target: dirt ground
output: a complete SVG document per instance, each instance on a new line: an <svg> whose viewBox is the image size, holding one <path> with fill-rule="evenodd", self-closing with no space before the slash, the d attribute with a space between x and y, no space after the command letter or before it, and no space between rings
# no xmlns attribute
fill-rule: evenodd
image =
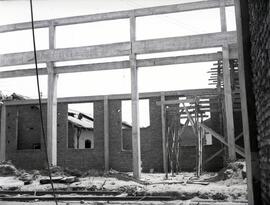
<svg viewBox="0 0 270 205"><path fill-rule="evenodd" d="M172 196L176 200L182 200L178 204L183 204L182 202L188 204L192 204L191 201L207 201L211 200L228 203L229 202L240 204L247 201L247 189L246 178L242 175L243 167L240 170L238 167L232 166L224 169L217 173L204 173L198 178L196 178L194 173L186 172L182 172L173 177L170 174L168 179L164 179L165 175L162 173L142 173L142 177L140 181L132 179L132 173L121 173L114 171L108 174L90 174L90 176L85 176L77 177L76 181L70 184L54 183L55 190L63 191L115 191L120 193L116 196L126 197L124 196ZM48 177L41 174L32 174L20 171L21 174L13 176L0 176L0 190L27 191L46 191L51 190L51 184L40 184L40 180ZM31 184L25 185L25 179L31 177ZM53 173L54 176L60 176L64 174L57 172ZM168 202L162 202L162 204L171 204ZM150 202L144 202L144 204L151 204ZM152 204L158 204L156 201ZM4 203L0 201L0 205ZM6 201L4 204L8 204ZM134 202L130 204L135 204Z"/></svg>
<svg viewBox="0 0 270 205"><path fill-rule="evenodd" d="M102 201L98 202L84 202L80 201L76 202L58 202L58 205L79 205L83 204L88 205L105 205L109 204L111 205L120 204L139 205L248 205L248 203L242 202L205 202L199 201L201 202L195 201L184 201L174 200L176 201L164 202L141 202L127 201L107 202ZM55 202L5 202L5 205L55 205Z"/></svg>
<svg viewBox="0 0 270 205"><path fill-rule="evenodd" d="M185 183L186 180L194 176L194 173L181 173L175 177L171 177L167 180L164 180L164 174L152 174L142 173L142 181L150 182L147 186L134 181L122 180L112 177L83 177L78 179L80 181L69 184L61 184L55 183L54 185L56 190L86 190L86 189L114 191L118 191L122 192L122 196L125 196L138 194L145 195L143 194L158 195L171 195L184 200L194 198L223 200L230 201L241 200L239 201L247 200L247 191L246 180L232 179L210 182L208 185L192 184ZM24 182L13 176L6 177L0 177L0 188L3 190L37 191L51 190L50 184L41 185L39 181L44 176L39 176L32 184L24 185ZM207 179L212 178L217 174L213 173L206 173L202 175L201 179ZM180 184L179 182L184 182Z"/></svg>

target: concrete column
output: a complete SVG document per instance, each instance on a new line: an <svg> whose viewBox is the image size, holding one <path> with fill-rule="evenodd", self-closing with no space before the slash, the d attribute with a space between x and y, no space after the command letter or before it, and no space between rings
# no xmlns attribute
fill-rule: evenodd
<svg viewBox="0 0 270 205"><path fill-rule="evenodd" d="M57 84L58 76L54 71L54 63L52 62L47 62L48 80L48 86L47 107L47 145L48 157L50 165L51 166L56 166L57 164ZM49 47L50 49L54 49L55 45L55 26L51 25L49 28Z"/></svg>
<svg viewBox="0 0 270 205"><path fill-rule="evenodd" d="M141 156L140 137L139 116L139 103L138 82L138 68L136 62L136 55L133 51L133 46L136 39L135 35L136 33L136 20L135 16L131 16L133 17L130 17L130 34L131 48L132 46L130 57L131 80L131 90L132 112L132 142L133 164L133 176L138 179L141 177Z"/></svg>
<svg viewBox="0 0 270 205"><path fill-rule="evenodd" d="M105 171L109 171L109 111L108 102L108 98L109 97L105 96L104 101L104 159Z"/></svg>

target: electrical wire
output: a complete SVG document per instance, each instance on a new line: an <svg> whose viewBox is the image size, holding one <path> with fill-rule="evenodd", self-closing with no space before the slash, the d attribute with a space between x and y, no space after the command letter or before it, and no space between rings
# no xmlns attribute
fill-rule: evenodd
<svg viewBox="0 0 270 205"><path fill-rule="evenodd" d="M47 146L47 142L45 133L43 120L42 107L40 91L39 78L38 69L37 56L35 38L34 20L33 15L33 9L32 0L30 0L31 19L32 31L33 42L34 54L35 68L36 72L36 76L38 92L39 107L40 113L40 117L41 123L42 133L44 144L44 150L46 162L47 163L48 173L50 179L50 183L52 188L54 200L55 200L55 204L58 205L57 199L53 183L52 178L50 166L48 157Z"/></svg>

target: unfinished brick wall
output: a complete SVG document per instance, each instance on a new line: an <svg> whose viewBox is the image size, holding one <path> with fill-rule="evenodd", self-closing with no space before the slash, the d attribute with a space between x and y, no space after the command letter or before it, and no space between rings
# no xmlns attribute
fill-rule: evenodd
<svg viewBox="0 0 270 205"><path fill-rule="evenodd" d="M253 82L253 87L255 98L256 109L257 119L258 137L260 152L259 150L260 157L261 179L262 198L263 198L265 204L270 204L270 105L270 45L270 8L270 4L268 0L249 0L250 29L251 53L252 64Z"/></svg>
<svg viewBox="0 0 270 205"><path fill-rule="evenodd" d="M35 129L40 128L40 121L35 119L39 116L37 112L32 109L32 105L21 105L19 106L7 106L6 115L6 121L7 119L6 128L6 156L7 160L11 160L14 164L20 168L25 169L39 169L45 167L45 156L43 151L42 153L43 147L43 142L41 137L40 132L38 137L41 144L41 149L29 149L32 147L27 145L26 149L18 149L18 112L20 113L19 116L26 123ZM33 137L31 135L27 136L26 131L22 137L26 138L24 143L32 144ZM46 111L47 110L43 109L43 114L45 123L44 126L46 126Z"/></svg>
<svg viewBox="0 0 270 205"><path fill-rule="evenodd" d="M94 149L80 149L68 148L68 139L67 135L68 125L67 113L68 109L68 104L58 104L58 132L57 130L58 138L58 148L57 152L58 160L58 166L73 168L85 170L89 169L93 169L104 170L104 149L103 126L103 115L104 117L103 101L95 101L94 104Z"/></svg>
<svg viewBox="0 0 270 205"><path fill-rule="evenodd" d="M70 130L68 127L68 103L58 103L57 126L57 165L64 167L75 168L84 170L91 169L104 170L104 112L103 101L94 101L94 149L80 149L68 148L68 137ZM18 150L17 147L16 119L18 110L21 110L22 120L30 122L32 127L40 127L39 121L34 119L39 116L37 112L31 112L31 105L21 105L19 106L7 106L7 159L12 161L17 167L25 169L39 169L45 167L45 163L43 141L41 144L41 150L35 150L31 149L23 150ZM149 100L150 126L146 128L141 128L141 145L142 171L149 172L151 168L156 172L163 172L162 139L161 112L161 107L155 103L161 100L160 97L151 97ZM121 100L109 100L109 167L116 170L123 171L132 171L132 150L122 150L122 137ZM180 156L180 170L193 171L195 167L196 157L195 146L189 146L187 147L181 147ZM213 140L213 145L205 146L204 151L203 158L206 159L214 153L219 150L221 145L218 141ZM218 170L222 165L222 160L212 160L204 166L205 170ZM44 125L46 129L46 104L43 105ZM215 128L211 123L207 126ZM123 133L130 135L132 133Z"/></svg>
<svg viewBox="0 0 270 205"><path fill-rule="evenodd" d="M160 101L159 97L155 98L149 98L150 108L150 127L145 128L141 129L141 147L142 167L142 171L148 171L153 168L156 171L161 172L163 168L162 163L162 148L161 125L161 115L160 106L156 106L156 101ZM109 100L109 126L110 146L109 150L110 154L110 167L117 170L124 171L132 171L132 150L121 150L121 130L122 126L121 111L121 100Z"/></svg>

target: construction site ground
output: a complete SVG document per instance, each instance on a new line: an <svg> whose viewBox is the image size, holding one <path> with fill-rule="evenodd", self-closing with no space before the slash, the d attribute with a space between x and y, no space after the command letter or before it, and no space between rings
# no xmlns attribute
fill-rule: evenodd
<svg viewBox="0 0 270 205"><path fill-rule="evenodd" d="M187 203L193 201L209 202L231 202L241 204L247 202L247 187L244 169L243 162L237 162L223 169L219 172L215 173L204 172L198 179L193 172L182 172L173 176L170 173L166 180L164 173L142 173L141 179L137 180L132 177L132 173L123 173L112 170L105 173L93 170L90 170L79 177L74 177L75 181L66 183L54 183L55 190L60 191L70 191L66 196L77 196L71 192L75 191L85 191L90 192L94 191L101 192L113 192L115 197L148 196L169 196L176 200ZM0 198L4 197L21 196L27 196L23 192L28 191L32 191L36 192L43 191L43 192L52 190L50 183L40 184L42 179L48 179L45 172L35 170L29 171L20 170L13 174L6 174L6 172L1 172L1 165L0 168L0 192L2 191ZM64 177L71 174L66 173L59 167L53 171L53 179ZM16 195L3 193L6 191L16 191ZM0 204L6 204L15 205L15 202L0 202ZM159 202L144 202L144 204L159 204ZM120 203L120 201L113 201L109 203ZM168 201L166 204L173 203ZM125 200L124 204L128 204ZM137 204L133 202L130 204ZM49 195L43 195L42 197ZM16 168L11 165L11 167Z"/></svg>

